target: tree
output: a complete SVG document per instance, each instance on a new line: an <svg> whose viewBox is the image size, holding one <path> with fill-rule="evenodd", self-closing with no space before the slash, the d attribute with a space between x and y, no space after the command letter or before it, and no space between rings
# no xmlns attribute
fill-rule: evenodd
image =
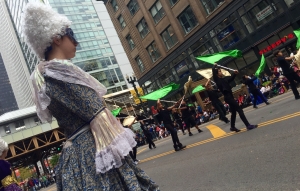
<svg viewBox="0 0 300 191"><path fill-rule="evenodd" d="M56 154L52 156L50 160L50 164L53 169L57 164L59 160L59 156L60 155Z"/></svg>
<svg viewBox="0 0 300 191"><path fill-rule="evenodd" d="M32 176L32 172L30 168L28 167L23 167L19 169L20 175L21 180L23 181L28 178Z"/></svg>

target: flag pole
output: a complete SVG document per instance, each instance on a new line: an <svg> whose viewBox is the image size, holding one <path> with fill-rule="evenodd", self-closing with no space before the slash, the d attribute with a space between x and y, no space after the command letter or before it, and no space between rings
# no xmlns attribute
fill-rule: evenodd
<svg viewBox="0 0 300 191"><path fill-rule="evenodd" d="M232 71L236 71L235 70L224 66L220 65L217 64L217 67L228 70Z"/></svg>
<svg viewBox="0 0 300 191"><path fill-rule="evenodd" d="M159 101L171 103L176 103L176 101L171 101L165 100L161 100Z"/></svg>

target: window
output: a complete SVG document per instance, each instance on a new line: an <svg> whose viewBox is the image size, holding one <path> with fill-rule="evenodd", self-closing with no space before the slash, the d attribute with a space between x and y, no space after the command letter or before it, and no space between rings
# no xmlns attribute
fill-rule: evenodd
<svg viewBox="0 0 300 191"><path fill-rule="evenodd" d="M137 59L135 59L138 66L141 72L145 71L145 68L143 63L139 56L137 57L135 58Z"/></svg>
<svg viewBox="0 0 300 191"><path fill-rule="evenodd" d="M135 47L135 45L130 35L129 34L126 38L127 41L131 50L133 50Z"/></svg>
<svg viewBox="0 0 300 191"><path fill-rule="evenodd" d="M170 2L171 6L172 6L178 2L178 0L170 0Z"/></svg>
<svg viewBox="0 0 300 191"><path fill-rule="evenodd" d="M122 29L126 27L126 24L124 19L122 15L121 14L118 18L118 20L122 28Z"/></svg>
<svg viewBox="0 0 300 191"><path fill-rule="evenodd" d="M8 134L10 134L11 133L10 128L8 125L6 126L5 126L4 130L5 128L5 133Z"/></svg>
<svg viewBox="0 0 300 191"><path fill-rule="evenodd" d="M164 31L163 31L161 35L164 42L166 46L166 47L168 50L174 46L178 41L176 34L174 32L174 28L173 30L172 26L170 26Z"/></svg>
<svg viewBox="0 0 300 191"><path fill-rule="evenodd" d="M150 10L150 11L155 23L158 23L165 14L165 12L160 2L161 1L157 1L152 7Z"/></svg>
<svg viewBox="0 0 300 191"><path fill-rule="evenodd" d="M142 20L138 23L137 28L142 38L144 38L149 32L148 28L147 23L146 23L144 18L142 18Z"/></svg>
<svg viewBox="0 0 300 191"><path fill-rule="evenodd" d="M224 2L224 0L201 0L202 3L208 15L209 14L211 13Z"/></svg>
<svg viewBox="0 0 300 191"><path fill-rule="evenodd" d="M189 7L183 11L178 17L178 19L186 34L190 32L198 23L197 19L195 17L195 15L194 15L192 10L191 7Z"/></svg>
<svg viewBox="0 0 300 191"><path fill-rule="evenodd" d="M111 4L115 12L120 8L118 6L116 0L111 0Z"/></svg>
<svg viewBox="0 0 300 191"><path fill-rule="evenodd" d="M25 124L23 120L22 120L15 122L15 126L17 131L22 129L25 128Z"/></svg>
<svg viewBox="0 0 300 191"><path fill-rule="evenodd" d="M131 14L132 15L133 15L139 10L139 6L137 2L137 0L130 0L130 1L127 6Z"/></svg>
<svg viewBox="0 0 300 191"><path fill-rule="evenodd" d="M248 12L250 17L250 19L257 28L268 22L275 17L276 13L275 15L272 5L268 4L266 1L262 1L259 3Z"/></svg>
<svg viewBox="0 0 300 191"><path fill-rule="evenodd" d="M156 62L160 56L161 56L159 51L155 42L152 42L147 48L149 54L153 62Z"/></svg>

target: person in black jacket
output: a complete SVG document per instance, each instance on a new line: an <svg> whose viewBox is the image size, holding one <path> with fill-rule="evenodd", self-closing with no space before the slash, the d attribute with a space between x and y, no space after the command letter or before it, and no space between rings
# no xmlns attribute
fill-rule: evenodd
<svg viewBox="0 0 300 191"><path fill-rule="evenodd" d="M250 76L245 75L241 78L243 79L243 83L248 86L249 90L249 91L253 96L254 100L253 98L253 108L257 108L256 103L258 95L268 106L269 104L269 103L266 99L262 94L259 89L255 86L253 82L258 78L254 76L252 79Z"/></svg>
<svg viewBox="0 0 300 191"><path fill-rule="evenodd" d="M219 99L218 90L214 90L211 85L211 81L209 78L205 85L205 88L209 98L210 99L213 106L217 111L219 115L219 119L225 122L225 123L229 123L230 122L226 116L226 110L223 104Z"/></svg>
<svg viewBox="0 0 300 191"><path fill-rule="evenodd" d="M149 129L146 127L151 124L150 123L151 119L147 119L144 115L137 115L136 118L136 120L140 122L140 126L143 131L144 135L146 138L147 142L149 145L149 149L156 148L156 146L152 140L152 135L150 133Z"/></svg>
<svg viewBox="0 0 300 191"><path fill-rule="evenodd" d="M288 57L284 57L282 52L279 50L275 50L273 53L274 56L277 57L277 62L282 69L283 73L284 76L289 80L290 84L292 90L296 100L299 99L300 99L300 96L298 91L297 88L295 81L298 81L296 82L300 83L300 78L297 74L292 68L288 62L286 61L292 61L294 58L294 56Z"/></svg>
<svg viewBox="0 0 300 191"><path fill-rule="evenodd" d="M170 116L171 113L170 112L172 109L179 105L178 102L174 105L170 107L166 108L164 108L159 99L157 102L157 109L158 113L157 118L158 116L159 121L163 121L164 125L164 126L171 134L172 139L173 143L174 150L177 151L178 151L185 148L187 146L183 146L180 142L178 137L177 132L174 127L172 120Z"/></svg>
<svg viewBox="0 0 300 191"><path fill-rule="evenodd" d="M236 113L237 112L238 112L240 117L244 123L247 129L248 131L257 127L257 125L250 125L250 124L245 116L243 111L242 109L234 99L233 93L232 92L232 88L229 83L232 82L238 73L237 69L234 72L230 77L223 77L223 75L221 71L222 70L217 67L217 64L215 64L212 69L213 77L214 80L217 85L218 89L221 91L224 96L224 99L227 104L229 104L231 112L231 126L230 130L232 131L239 132L240 130L235 127Z"/></svg>

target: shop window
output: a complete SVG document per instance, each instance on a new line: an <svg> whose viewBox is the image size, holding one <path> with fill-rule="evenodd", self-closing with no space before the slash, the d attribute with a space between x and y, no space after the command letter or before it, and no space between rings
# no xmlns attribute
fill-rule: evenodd
<svg viewBox="0 0 300 191"><path fill-rule="evenodd" d="M238 11L238 12L240 16L244 14L245 12L245 10L243 6L239 8Z"/></svg>
<svg viewBox="0 0 300 191"><path fill-rule="evenodd" d="M257 46L259 50L262 50L269 46L268 42L266 41L263 42L258 45Z"/></svg>
<svg viewBox="0 0 300 191"><path fill-rule="evenodd" d="M208 15L209 14L211 13L224 2L224 0L201 0L202 3Z"/></svg>
<svg viewBox="0 0 300 191"><path fill-rule="evenodd" d="M186 60L183 60L180 62L174 67L180 79L186 76L190 73Z"/></svg>
<svg viewBox="0 0 300 191"><path fill-rule="evenodd" d="M143 63L140 57L138 55L138 58L137 56L135 60L141 72L144 72L145 70L145 68Z"/></svg>
<svg viewBox="0 0 300 191"><path fill-rule="evenodd" d="M246 63L243 57L241 58L239 58L235 59L236 67L237 65L238 69L240 69L246 66Z"/></svg>
<svg viewBox="0 0 300 191"><path fill-rule="evenodd" d="M115 12L120 8L118 6L116 0L112 0L111 3L112 6Z"/></svg>
<svg viewBox="0 0 300 191"><path fill-rule="evenodd" d="M132 16L133 15L139 10L139 5L137 1L138 0L130 0L130 1L127 6Z"/></svg>
<svg viewBox="0 0 300 191"><path fill-rule="evenodd" d="M243 54L244 59L247 63L248 64L254 63L253 62L258 60L256 55L254 51L252 50L249 51Z"/></svg>
<svg viewBox="0 0 300 191"><path fill-rule="evenodd" d="M255 26L255 27L259 27L268 22L276 16L273 9L272 5L268 4L266 1L262 1L259 3L250 10L249 13L250 18Z"/></svg>
<svg viewBox="0 0 300 191"><path fill-rule="evenodd" d="M156 44L156 42L152 42L147 48L147 50L152 60L152 62L156 62L161 55L158 48Z"/></svg>
<svg viewBox="0 0 300 191"><path fill-rule="evenodd" d="M236 16L235 18L234 14L230 15L230 16L226 18L220 23L215 27L215 31L218 33L220 32L230 25L230 23L234 22L236 20Z"/></svg>
<svg viewBox="0 0 300 191"><path fill-rule="evenodd" d="M170 0L170 2L171 6L172 6L178 2L178 0Z"/></svg>
<svg viewBox="0 0 300 191"><path fill-rule="evenodd" d="M126 27L126 24L124 19L122 15L121 14L118 18L118 20L122 28L122 29Z"/></svg>
<svg viewBox="0 0 300 191"><path fill-rule="evenodd" d="M126 38L127 41L131 50L133 50L135 47L135 45L130 35L129 34Z"/></svg>
<svg viewBox="0 0 300 191"><path fill-rule="evenodd" d="M144 38L149 32L148 26L144 18L143 17L139 23L138 22L137 28L142 38Z"/></svg>
<svg viewBox="0 0 300 191"><path fill-rule="evenodd" d="M182 12L178 17L178 19L183 29L186 34L190 32L198 23L198 22L190 6Z"/></svg>
<svg viewBox="0 0 300 191"><path fill-rule="evenodd" d="M165 14L165 12L162 6L160 1L157 1L152 7L150 10L150 12L153 18L155 23L158 23Z"/></svg>
<svg viewBox="0 0 300 191"><path fill-rule="evenodd" d="M161 35L164 42L166 46L166 47L168 50L174 46L178 41L176 34L175 35L174 30L172 26L170 26L164 31L163 31Z"/></svg>
<svg viewBox="0 0 300 191"><path fill-rule="evenodd" d="M218 34L217 36L221 44L224 49L228 49L228 48L236 43L240 40L244 38L246 36L244 32L239 25L237 21L234 23L229 25L219 33Z"/></svg>
<svg viewBox="0 0 300 191"><path fill-rule="evenodd" d="M273 8L276 12L278 14L282 13L283 11L284 13L284 9L281 3L281 0L271 0L274 2L272 3L271 3L273 7Z"/></svg>
<svg viewBox="0 0 300 191"><path fill-rule="evenodd" d="M255 30L251 22L250 21L249 16L246 14L241 17L241 18L243 22L243 23L247 29L249 33L251 33Z"/></svg>

